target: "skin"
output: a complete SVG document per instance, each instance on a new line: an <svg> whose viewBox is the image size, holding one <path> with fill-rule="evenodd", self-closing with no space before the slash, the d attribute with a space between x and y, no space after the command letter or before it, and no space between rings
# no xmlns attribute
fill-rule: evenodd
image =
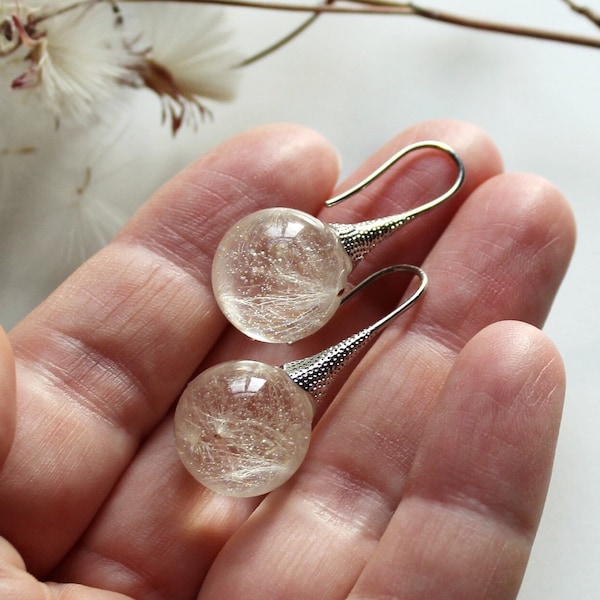
<svg viewBox="0 0 600 600"><path fill-rule="evenodd" d="M353 222L414 207L446 189L456 174L449 160L435 151L408 157L353 199L325 211L321 203L332 195L338 172L337 156L327 141L312 131L286 124L249 131L211 151L155 193L109 246L88 261L40 307L0 341L0 448L4 462L0 479L0 597L9 600L165 600L242 598L503 599L516 597L541 514L550 475L565 389L564 370L558 351L540 330L571 257L575 238L573 217L564 197L549 183L534 175L504 174L497 149L482 131L464 123L439 121L420 124L401 134L369 159L340 190L359 180L402 146L423 139L440 139L452 145L467 164L467 180L459 195L391 237L355 270L354 281L390 263L422 264L432 282L418 305L392 323L346 373L320 409L308 457L294 478L265 498L235 499L212 494L196 483L180 464L173 446L172 409L183 387L196 371L227 359L250 358L276 364L320 350L382 315L401 297L406 282L398 275L383 278L376 291L357 298L316 335L289 348L255 343L228 327L213 300L210 284L211 255L225 230L246 213L268 206L286 205L319 214L329 222Z"/></svg>

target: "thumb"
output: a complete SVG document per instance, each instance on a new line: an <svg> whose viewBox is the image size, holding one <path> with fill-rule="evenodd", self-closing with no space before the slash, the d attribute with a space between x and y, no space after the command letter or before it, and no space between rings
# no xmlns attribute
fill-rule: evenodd
<svg viewBox="0 0 600 600"><path fill-rule="evenodd" d="M16 391L14 358L11 346L7 336L3 329L0 326L0 467L2 466L10 450L14 436L16 416Z"/></svg>

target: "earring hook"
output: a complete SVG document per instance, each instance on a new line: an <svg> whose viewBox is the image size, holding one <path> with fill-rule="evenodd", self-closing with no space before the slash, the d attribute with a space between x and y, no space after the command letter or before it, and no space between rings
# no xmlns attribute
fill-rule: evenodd
<svg viewBox="0 0 600 600"><path fill-rule="evenodd" d="M421 141L401 150L363 181L349 190L327 201L328 206L342 201L366 186L408 153L425 148L437 149L451 157L458 169L456 181L444 194L406 212L357 223L326 223L307 213L284 207L267 208L248 215L228 230L216 250L213 262L212 279L215 297L224 314L232 324L251 338L270 343L293 342L306 337L319 329L333 316L341 301L350 272L370 251L416 217L443 202L457 192L465 178L465 168L459 156L445 142Z"/></svg>
<svg viewBox="0 0 600 600"><path fill-rule="evenodd" d="M465 169L464 164L461 159L452 147L442 142L434 140L424 140L407 146L400 150L364 179L356 185L336 196L327 200L324 204L328 207L333 206L345 200L349 197L362 190L388 170L392 166L407 155L415 151L426 148L434 148L444 153L450 157L456 165L458 170L457 177L452 186L443 194L434 199L404 213L405 218L411 218L427 211L439 205L454 195L461 186L464 181L465 175Z"/></svg>
<svg viewBox="0 0 600 600"><path fill-rule="evenodd" d="M388 274L401 271L412 273L420 279L420 284L416 291L407 299L385 316L357 333L323 351L309 357L285 363L281 367L294 382L309 393L317 401L325 394L336 376L366 343L374 334L378 333L397 317L413 305L425 291L428 285L427 273L417 266L403 264L391 266L383 269L366 278L344 297L342 303L349 301L364 288L381 277Z"/></svg>
<svg viewBox="0 0 600 600"><path fill-rule="evenodd" d="M463 184L465 177L465 169L464 164L456 152L448 145L442 142L431 140L426 140L409 145L398 152L380 167L365 179L345 192L326 201L326 206L330 207L346 199L350 196L363 189L374 180L379 177L394 164L409 153L426 148L434 148L450 156L457 167L457 177L452 186L443 194L417 207L399 214L386 216L363 222L352 224L329 223L336 233L344 249L354 265L361 261L369 252L398 229L422 214L441 204L455 194Z"/></svg>
<svg viewBox="0 0 600 600"><path fill-rule="evenodd" d="M382 269L370 275L359 283L343 297L340 304L343 305L352 299L366 287L378 279L391 273L402 272L408 272L412 273L418 277L420 281L419 287L415 290L411 296L382 318L368 327L372 333L378 332L413 305L427 289L429 281L426 272L419 267L413 265L403 264L398 265L393 265Z"/></svg>

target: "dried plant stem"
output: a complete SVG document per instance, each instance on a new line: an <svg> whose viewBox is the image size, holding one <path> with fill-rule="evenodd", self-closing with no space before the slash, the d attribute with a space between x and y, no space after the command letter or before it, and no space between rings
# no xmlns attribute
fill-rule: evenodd
<svg viewBox="0 0 600 600"><path fill-rule="evenodd" d="M314 14L310 17L294 30L274 44L254 55L243 60L239 65L241 67L247 66L261 59L274 52L288 43L304 31L318 18L319 14Z"/></svg>
<svg viewBox="0 0 600 600"><path fill-rule="evenodd" d="M579 5L571 0L562 0L570 9L579 14L583 16L589 20L594 24L600 28L600 15L595 12L589 8Z"/></svg>
<svg viewBox="0 0 600 600"><path fill-rule="evenodd" d="M492 32L532 38L591 47L600 48L600 38L584 36L557 31L553 31L536 28L503 23L498 23L462 16L440 11L424 8L411 4L415 15L428 19L473 29Z"/></svg>
<svg viewBox="0 0 600 600"><path fill-rule="evenodd" d="M90 8L93 6L102 2L107 2L110 6L117 20L117 24L121 24L122 18L121 20L120 10L118 6L117 0L80 0L56 9L45 11L41 11L35 16L30 16L27 22L27 26L35 26L47 20L86 6Z"/></svg>
<svg viewBox="0 0 600 600"><path fill-rule="evenodd" d="M291 41L303 32L316 21L316 20L322 13L318 12L314 12L311 16L288 34L284 37L265 49L241 62L239 66L242 67L247 66L263 58L279 49ZM325 0L324 5L332 5L335 0Z"/></svg>
<svg viewBox="0 0 600 600"><path fill-rule="evenodd" d="M213 4L240 7L244 7L278 11L345 14L397 15L412 16L472 29L551 41L587 47L600 48L600 38L586 36L559 31L489 21L423 7L414 3L391 3L374 0L349 1L353 4L340 5L328 4L312 6L311 5L256 0L177 0L185 2ZM578 6L568 0L563 0L574 10L595 22L598 18L592 11Z"/></svg>
<svg viewBox="0 0 600 600"><path fill-rule="evenodd" d="M321 13L314 13L296 28L275 43L255 54L243 60L238 66L243 67L247 66L265 57L279 49L294 39L309 27L319 17Z"/></svg>

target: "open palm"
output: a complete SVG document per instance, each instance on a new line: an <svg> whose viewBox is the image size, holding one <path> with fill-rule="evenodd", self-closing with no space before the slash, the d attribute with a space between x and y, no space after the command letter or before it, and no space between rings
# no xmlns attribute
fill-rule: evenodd
<svg viewBox="0 0 600 600"><path fill-rule="evenodd" d="M214 495L195 482L180 464L173 444L172 407L192 374L221 360L255 358L275 365L317 351L384 314L401 297L400 279L386 278L378 295L368 294L342 310L322 332L292 347L255 344L227 326L213 299L210 283L211 257L224 231L243 215L262 207L283 205L317 213L331 193L338 173L335 153L323 138L300 127L279 125L248 132L215 149L159 190L107 248L98 253L9 335L16 364L16 395L11 352L5 339L0 346L0 445L6 458L0 478L0 597L9 599L164 600L207 599L512 598L516 596L544 502L564 395L564 373L558 352L540 331L568 263L574 240L573 218L563 197L548 183L531 175L504 174L493 144L475 127L453 122L430 122L404 132L364 164L351 180L356 182L403 145L423 139L439 139L452 145L466 163L467 179L460 193L440 208L410 224L372 253L355 272L356 280L381 267L398 263L422 264L430 279L430 288L417 306L386 328L332 394L316 425L306 461L289 482L264 498L237 499ZM432 151L404 161L351 200L322 212L323 221L355 222L412 208L446 189L456 176L452 163Z"/></svg>

